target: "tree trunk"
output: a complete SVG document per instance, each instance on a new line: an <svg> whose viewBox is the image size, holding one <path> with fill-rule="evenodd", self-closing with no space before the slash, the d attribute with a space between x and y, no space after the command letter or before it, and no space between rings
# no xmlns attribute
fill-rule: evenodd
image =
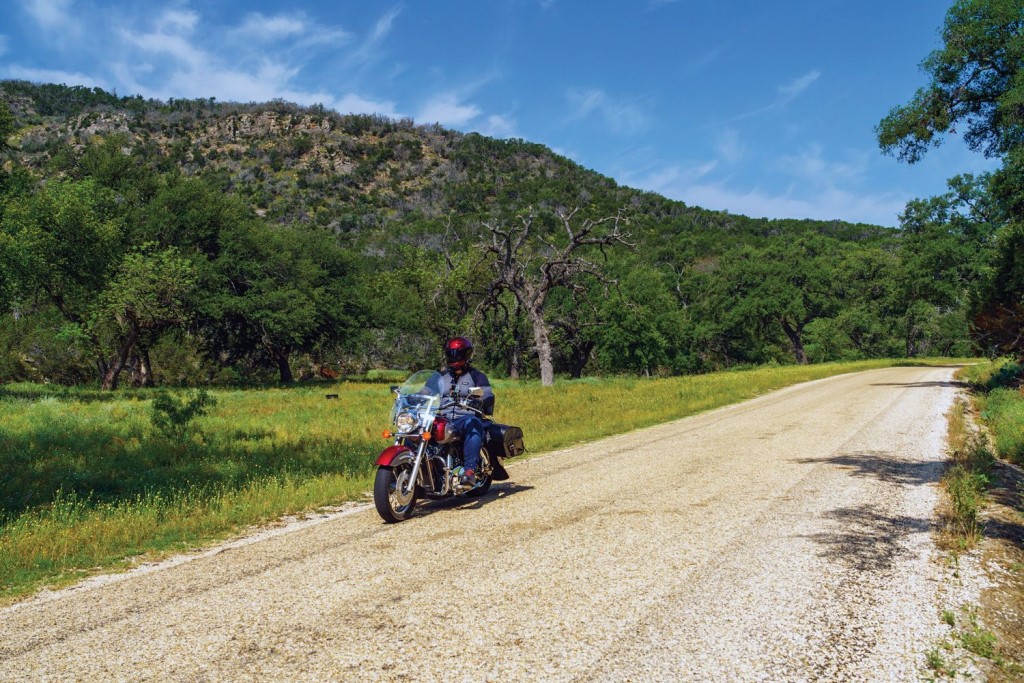
<svg viewBox="0 0 1024 683"><path fill-rule="evenodd" d="M518 335L516 335L511 350L508 367L508 374L510 379L517 380L521 377L522 347Z"/></svg>
<svg viewBox="0 0 1024 683"><path fill-rule="evenodd" d="M795 328L788 323L788 321L782 320L781 323L784 330L791 342L796 360L799 364L806 365L809 361L804 349L801 336L802 326Z"/></svg>
<svg viewBox="0 0 1024 683"><path fill-rule="evenodd" d="M155 377L153 373L150 356L147 348L141 345L138 349L139 358L140 384L143 387L151 387L155 386Z"/></svg>
<svg viewBox="0 0 1024 683"><path fill-rule="evenodd" d="M272 354L278 365L281 384L289 384L295 382L289 364L289 353L287 349L273 349Z"/></svg>
<svg viewBox="0 0 1024 683"><path fill-rule="evenodd" d="M121 342L117 357L106 368L101 385L101 388L105 390L112 390L117 388L120 374L127 362L129 356L135 343L138 338L138 333L133 331L120 341Z"/></svg>
<svg viewBox="0 0 1024 683"><path fill-rule="evenodd" d="M583 370L590 359L592 352L596 345L594 341L589 341L576 351L573 358L573 363L571 373L571 378L576 379L581 378Z"/></svg>
<svg viewBox="0 0 1024 683"><path fill-rule="evenodd" d="M552 386L554 382L552 352L547 325L543 318L542 311L530 309L527 314L533 328L535 344L539 361L541 381L542 386Z"/></svg>

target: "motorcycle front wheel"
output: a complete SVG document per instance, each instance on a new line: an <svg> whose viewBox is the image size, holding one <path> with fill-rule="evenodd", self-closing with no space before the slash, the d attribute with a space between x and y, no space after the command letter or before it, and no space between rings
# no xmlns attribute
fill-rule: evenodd
<svg viewBox="0 0 1024 683"><path fill-rule="evenodd" d="M412 463L402 463L393 467L379 467L376 474L374 489L374 500L376 509L383 520L388 523L396 523L406 519L411 515L416 502L417 486L411 481L412 469Z"/></svg>

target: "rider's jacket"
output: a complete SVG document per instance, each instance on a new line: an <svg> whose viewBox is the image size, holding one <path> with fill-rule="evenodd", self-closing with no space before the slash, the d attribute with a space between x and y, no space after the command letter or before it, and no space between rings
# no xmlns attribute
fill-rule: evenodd
<svg viewBox="0 0 1024 683"><path fill-rule="evenodd" d="M495 398L492 388L486 375L473 367L469 367L465 373L456 378L449 369L440 374L440 383L439 392L442 397L442 401L440 410L442 414L452 417L476 414L471 411L454 404L454 397L464 398L468 397L472 387L480 387L484 389L480 407L484 414L489 416L493 414Z"/></svg>

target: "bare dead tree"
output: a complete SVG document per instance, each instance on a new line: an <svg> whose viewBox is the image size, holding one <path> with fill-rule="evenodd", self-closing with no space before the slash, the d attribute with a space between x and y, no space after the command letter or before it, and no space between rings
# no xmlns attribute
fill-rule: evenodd
<svg viewBox="0 0 1024 683"><path fill-rule="evenodd" d="M567 239L563 244L535 232L536 215L532 209L519 218L519 224L510 227L484 222L491 241L481 244L482 251L491 258L494 276L482 305L494 305L502 292L512 293L518 307L526 316L533 330L534 344L539 360L542 386L552 386L554 378L549 325L544 316L545 306L552 291L562 286L578 292L584 291L579 278L586 273L607 283L601 267L583 256L583 249L596 248L604 255L605 248L619 244L634 247L623 227L627 221L622 212L599 219L582 219L574 226L580 207L556 214Z"/></svg>

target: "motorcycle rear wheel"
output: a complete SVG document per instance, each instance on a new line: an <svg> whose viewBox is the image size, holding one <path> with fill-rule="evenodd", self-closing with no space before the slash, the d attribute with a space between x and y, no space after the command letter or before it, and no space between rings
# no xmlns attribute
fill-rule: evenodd
<svg viewBox="0 0 1024 683"><path fill-rule="evenodd" d="M476 487L465 493L466 497L480 497L487 493L492 484L493 478L490 474L481 482Z"/></svg>
<svg viewBox="0 0 1024 683"><path fill-rule="evenodd" d="M474 488L465 494L468 497L479 497L485 495L488 491L493 481L493 474L488 474L485 479ZM490 457L486 449L481 449L480 455L482 464L485 465L485 470L490 470Z"/></svg>
<svg viewBox="0 0 1024 683"><path fill-rule="evenodd" d="M411 515L416 503L417 488L411 480L412 468L412 463L402 463L392 467L379 467L376 474L374 488L374 503L379 515L387 523L394 523L403 521Z"/></svg>

